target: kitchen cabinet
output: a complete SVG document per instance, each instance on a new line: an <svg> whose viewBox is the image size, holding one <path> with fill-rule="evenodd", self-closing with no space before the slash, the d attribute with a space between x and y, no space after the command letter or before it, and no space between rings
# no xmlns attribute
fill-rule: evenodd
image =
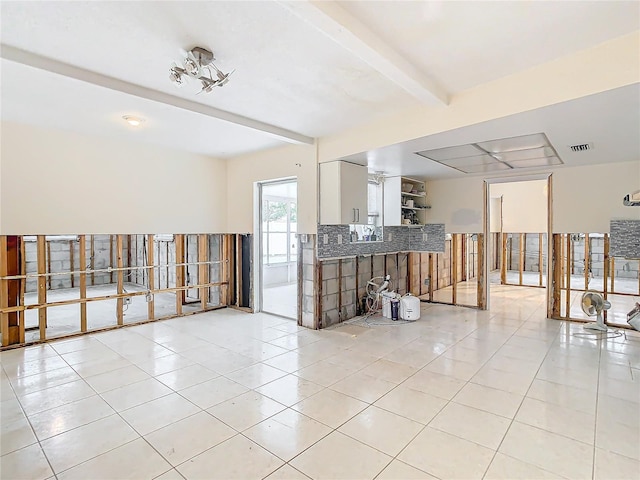
<svg viewBox="0 0 640 480"><path fill-rule="evenodd" d="M424 181L405 177L389 177L385 179L384 188L384 226L413 225L422 225L426 224L427 218L427 211L430 207L427 202L427 195Z"/></svg>
<svg viewBox="0 0 640 480"><path fill-rule="evenodd" d="M367 216L368 196L368 172L367 167L343 161L320 163L319 169L320 179L320 224L366 224L368 220Z"/></svg>

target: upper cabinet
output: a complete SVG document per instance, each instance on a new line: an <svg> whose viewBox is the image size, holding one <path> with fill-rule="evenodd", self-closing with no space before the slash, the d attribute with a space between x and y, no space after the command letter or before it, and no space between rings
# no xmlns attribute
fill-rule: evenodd
<svg viewBox="0 0 640 480"><path fill-rule="evenodd" d="M425 182L407 177L389 177L385 179L384 188L384 226L412 225L422 225L426 224L427 218L426 212L430 207L427 202Z"/></svg>
<svg viewBox="0 0 640 480"><path fill-rule="evenodd" d="M368 204L368 174L367 167L343 161L320 163L319 171L320 175L320 224L365 224L369 221L367 208Z"/></svg>

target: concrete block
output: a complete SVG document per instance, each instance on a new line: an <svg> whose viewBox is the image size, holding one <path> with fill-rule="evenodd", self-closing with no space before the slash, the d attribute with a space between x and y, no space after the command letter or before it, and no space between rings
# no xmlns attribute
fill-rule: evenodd
<svg viewBox="0 0 640 480"><path fill-rule="evenodd" d="M314 296L304 295L303 298L303 312L308 312L313 313L315 310L315 305Z"/></svg>
<svg viewBox="0 0 640 480"><path fill-rule="evenodd" d="M327 311L338 308L338 295L336 294L332 294L330 295L323 295L322 302L322 307L323 311Z"/></svg>
<svg viewBox="0 0 640 480"><path fill-rule="evenodd" d="M314 282L311 280L303 280L303 294L306 295L313 296L314 292Z"/></svg>
<svg viewBox="0 0 640 480"><path fill-rule="evenodd" d="M336 279L331 279L327 280L323 280L323 295L327 295L336 294L338 291L338 280Z"/></svg>
<svg viewBox="0 0 640 480"><path fill-rule="evenodd" d="M315 315L311 312L303 312L302 317L302 325L307 328L314 328L314 323Z"/></svg>
<svg viewBox="0 0 640 480"><path fill-rule="evenodd" d="M322 275L323 280L328 279L333 279L338 277L338 267L337 262L323 262L322 265L323 270Z"/></svg>
<svg viewBox="0 0 640 480"><path fill-rule="evenodd" d="M355 260L353 259L346 259L348 260L343 260L342 265L342 275L344 276L348 276L355 275Z"/></svg>
<svg viewBox="0 0 640 480"><path fill-rule="evenodd" d="M309 265L313 265L314 260L315 256L315 251L310 249L304 249L303 252L303 264Z"/></svg>
<svg viewBox="0 0 640 480"><path fill-rule="evenodd" d="M343 289L348 290L355 290L356 286L356 279L355 275L352 276L344 278L342 283L343 285Z"/></svg>
<svg viewBox="0 0 640 480"><path fill-rule="evenodd" d="M340 321L339 311L337 309L333 309L335 310L323 311L323 327L326 327L339 323Z"/></svg>

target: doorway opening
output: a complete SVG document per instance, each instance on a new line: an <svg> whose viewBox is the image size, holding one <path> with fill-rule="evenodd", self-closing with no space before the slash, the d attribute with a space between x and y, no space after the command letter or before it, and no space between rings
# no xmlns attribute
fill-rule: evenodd
<svg viewBox="0 0 640 480"><path fill-rule="evenodd" d="M298 319L298 309L297 286L298 282L297 249L297 180L293 179L260 183L260 308L262 312L273 314L292 319Z"/></svg>
<svg viewBox="0 0 640 480"><path fill-rule="evenodd" d="M487 305L491 310L508 309L511 302L528 302L532 310L542 309L547 310L548 301L547 280L549 265L549 249L548 234L550 226L549 198L551 194L551 183L550 176L544 175L531 178L503 179L487 181L486 226L488 241L486 254L487 276Z"/></svg>

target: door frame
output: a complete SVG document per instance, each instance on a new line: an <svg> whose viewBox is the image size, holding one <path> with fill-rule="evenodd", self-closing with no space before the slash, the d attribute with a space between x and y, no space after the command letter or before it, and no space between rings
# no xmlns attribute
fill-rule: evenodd
<svg viewBox="0 0 640 480"><path fill-rule="evenodd" d="M263 312L272 315L281 316L271 312L263 311L263 276L264 272L263 259L263 241L262 228L263 222L262 207L263 187L273 185L289 183L296 183L296 205L298 205L298 180L297 176L260 181L254 183L254 231L257 237L257 241L253 245L253 250L254 265L259 265L253 272L255 288L253 294L253 313ZM300 278L296 278L296 283L300 282ZM297 317L292 319L297 321ZM291 317L282 317L288 319ZM296 301L296 309L298 308ZM296 262L298 261L296 255Z"/></svg>
<svg viewBox="0 0 640 480"><path fill-rule="evenodd" d="M547 180L547 264L546 271L547 279L545 289L547 318L551 317L551 305L552 297L551 293L552 263L552 243L551 239L553 232L552 173L533 174L505 177L500 177L485 179L483 191L484 197L483 220L483 233L486 245L490 236L490 186L494 184L532 181L539 180ZM484 276L484 283L483 287L486 299L486 310L490 310L490 278L489 257L487 247L484 250L484 258L482 259Z"/></svg>

